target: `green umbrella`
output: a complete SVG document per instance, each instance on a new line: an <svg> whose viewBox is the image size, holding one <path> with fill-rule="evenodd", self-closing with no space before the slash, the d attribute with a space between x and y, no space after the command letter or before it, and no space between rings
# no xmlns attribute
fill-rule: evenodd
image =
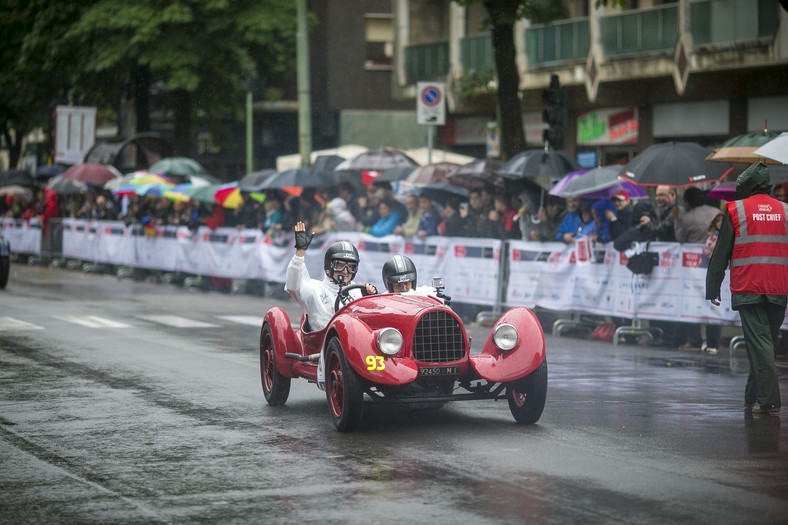
<svg viewBox="0 0 788 525"><path fill-rule="evenodd" d="M743 134L729 139L720 145L720 148L731 147L759 147L769 142L780 135L778 132L772 132L765 130L761 132L755 132Z"/></svg>
<svg viewBox="0 0 788 525"><path fill-rule="evenodd" d="M160 160L149 167L147 171L167 174L171 176L188 176L193 175L208 174L208 170L198 162L190 158L184 157L168 157Z"/></svg>
<svg viewBox="0 0 788 525"><path fill-rule="evenodd" d="M215 204L214 196L219 188L223 184L211 184L211 185L192 187L192 189L187 192L188 197L193 201L197 201L211 204Z"/></svg>
<svg viewBox="0 0 788 525"><path fill-rule="evenodd" d="M770 164L775 163L770 160L760 158L754 154L755 150L777 137L780 134L776 132L770 132L765 129L763 131L743 134L732 138L723 143L720 147L714 150L707 158L708 161L735 163L751 164L760 160Z"/></svg>

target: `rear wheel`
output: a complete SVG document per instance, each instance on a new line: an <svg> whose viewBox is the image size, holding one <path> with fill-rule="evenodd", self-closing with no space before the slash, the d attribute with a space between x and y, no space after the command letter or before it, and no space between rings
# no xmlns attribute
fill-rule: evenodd
<svg viewBox="0 0 788 525"><path fill-rule="evenodd" d="M362 417L363 405L363 393L357 376L348 363L340 342L337 338L332 338L327 347L325 372L326 376L326 395L333 423L340 432L354 431L358 426Z"/></svg>
<svg viewBox="0 0 788 525"><path fill-rule="evenodd" d="M9 278L10 268L10 256L0 256L0 289L5 289Z"/></svg>
<svg viewBox="0 0 788 525"><path fill-rule="evenodd" d="M521 424L532 424L537 422L540 418L546 402L547 384L547 361L545 360L535 371L523 378L507 385L507 397L510 410L515 420Z"/></svg>
<svg viewBox="0 0 788 525"><path fill-rule="evenodd" d="M261 379L265 398L268 403L273 406L280 406L284 405L289 395L291 378L284 376L279 373L276 365L275 352L270 326L266 323L262 327L260 339L260 365Z"/></svg>

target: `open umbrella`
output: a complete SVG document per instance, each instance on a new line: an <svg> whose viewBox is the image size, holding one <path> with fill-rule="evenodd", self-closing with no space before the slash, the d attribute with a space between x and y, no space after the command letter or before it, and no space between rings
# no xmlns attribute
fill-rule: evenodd
<svg viewBox="0 0 788 525"><path fill-rule="evenodd" d="M239 185L243 191L259 191L262 184L269 178L277 172L273 169L265 169L248 173L239 180Z"/></svg>
<svg viewBox="0 0 788 525"><path fill-rule="evenodd" d="M778 136L777 132L769 132L765 128L763 132L748 133L734 137L726 141L707 156L706 160L714 162L743 163L748 165L760 161L770 164L777 164L773 159L761 157L754 153L759 147L764 145Z"/></svg>
<svg viewBox="0 0 788 525"><path fill-rule="evenodd" d="M429 184L437 182L447 182L447 177L449 172L458 167L457 164L446 162L440 162L417 167L406 177L405 181L414 184Z"/></svg>
<svg viewBox="0 0 788 525"><path fill-rule="evenodd" d="M315 172L333 172L337 166L346 159L337 155L318 155L312 164L311 169Z"/></svg>
<svg viewBox="0 0 788 525"><path fill-rule="evenodd" d="M726 182L723 182L711 189L708 194L709 197L721 199L727 201L732 201L738 198L735 181L730 181Z"/></svg>
<svg viewBox="0 0 788 525"><path fill-rule="evenodd" d="M173 180L159 173L155 173L141 170L110 181L105 184L104 188L110 190L114 190L123 186L131 185L135 187L154 183L158 183L174 185L175 184Z"/></svg>
<svg viewBox="0 0 788 525"><path fill-rule="evenodd" d="M82 182L89 185L96 186L103 186L110 181L121 178L121 174L111 165L92 163L83 163L74 165L63 173L64 179Z"/></svg>
<svg viewBox="0 0 788 525"><path fill-rule="evenodd" d="M188 202L190 199L188 193L193 187L193 183L183 183L174 186L168 189L164 192L163 196L175 202Z"/></svg>
<svg viewBox="0 0 788 525"><path fill-rule="evenodd" d="M606 166L572 172L566 175L550 189L549 193L563 197L581 196L588 198L610 198L619 191L626 191L634 199L647 197L646 192L631 182L621 180L618 176L621 166Z"/></svg>
<svg viewBox="0 0 788 525"><path fill-rule="evenodd" d="M15 169L0 172L0 187L4 186L15 185L21 186L29 188L34 188L36 184L33 176L29 172Z"/></svg>
<svg viewBox="0 0 788 525"><path fill-rule="evenodd" d="M37 167L35 171L35 177L39 179L50 179L65 172L68 167L58 164L50 164Z"/></svg>
<svg viewBox="0 0 788 525"><path fill-rule="evenodd" d="M194 186L186 193L191 201L196 201L208 204L215 204L214 196L218 189L224 184L213 184L206 186Z"/></svg>
<svg viewBox="0 0 788 525"><path fill-rule="evenodd" d="M4 197L8 196L19 197L23 199L27 202L32 202L33 198L33 194L31 189L17 185L9 185L0 187L0 196Z"/></svg>
<svg viewBox="0 0 788 525"><path fill-rule="evenodd" d="M500 168L497 173L507 178L526 178L544 177L552 179L558 179L567 173L581 169L580 165L572 158L558 151L541 149L525 150L515 155Z"/></svg>
<svg viewBox="0 0 788 525"><path fill-rule="evenodd" d="M187 157L166 157L156 162L148 167L148 171L162 173L172 176L186 177L192 175L208 174L208 169L195 160Z"/></svg>
<svg viewBox="0 0 788 525"><path fill-rule="evenodd" d="M496 172L504 165L501 162L490 159L477 159L455 168L447 175L447 181L454 185L466 188L470 190L494 187L503 187L503 179Z"/></svg>
<svg viewBox="0 0 788 525"><path fill-rule="evenodd" d="M768 142L762 145L752 153L760 159L770 159L782 164L788 164L788 132L783 132Z"/></svg>
<svg viewBox="0 0 788 525"><path fill-rule="evenodd" d="M710 150L694 142L667 142L650 146L632 159L619 173L619 177L642 186L656 186L663 185L675 187L683 187L714 182L721 180L733 169L727 165L716 162L705 162Z"/></svg>
<svg viewBox="0 0 788 525"><path fill-rule="evenodd" d="M414 166L397 166L399 167L390 168L385 171L378 177L374 180L381 182L395 182L404 180L417 168Z"/></svg>
<svg viewBox="0 0 788 525"><path fill-rule="evenodd" d="M47 185L48 188L60 195L76 195L84 193L88 191L88 187L85 183L77 181L64 179L62 173L52 178Z"/></svg>
<svg viewBox="0 0 788 525"><path fill-rule="evenodd" d="M335 171L375 171L382 172L390 168L401 166L418 166L419 164L414 160L401 151L390 148L378 148L380 149L371 150L344 161L335 167Z"/></svg>
<svg viewBox="0 0 788 525"><path fill-rule="evenodd" d="M435 182L422 187L419 194L425 196L441 204L445 204L449 199L455 197L464 200L468 200L469 190L446 182Z"/></svg>
<svg viewBox="0 0 788 525"><path fill-rule="evenodd" d="M260 186L260 191L288 188L310 188L332 186L336 184L331 175L320 172L315 173L306 168L297 168L275 173Z"/></svg>

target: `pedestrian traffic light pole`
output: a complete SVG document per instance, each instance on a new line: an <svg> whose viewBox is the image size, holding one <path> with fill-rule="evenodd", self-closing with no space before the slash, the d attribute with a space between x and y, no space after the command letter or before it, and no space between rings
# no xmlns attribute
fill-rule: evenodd
<svg viewBox="0 0 788 525"><path fill-rule="evenodd" d="M307 11L306 0L298 0L297 5L297 72L299 119L299 149L301 157L301 166L307 168L311 166L312 135L311 130L311 105L309 63L310 58L308 46L309 42L307 22Z"/></svg>
<svg viewBox="0 0 788 525"><path fill-rule="evenodd" d="M558 75L552 74L549 87L542 92L542 100L545 107L543 111L543 120L549 127L543 131L543 139L546 151L551 147L555 150L559 150L564 149L566 120L566 104L565 93L563 89L560 85Z"/></svg>

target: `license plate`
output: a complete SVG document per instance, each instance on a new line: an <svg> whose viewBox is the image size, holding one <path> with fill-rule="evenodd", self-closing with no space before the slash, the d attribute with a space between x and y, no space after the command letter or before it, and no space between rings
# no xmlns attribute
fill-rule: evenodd
<svg viewBox="0 0 788 525"><path fill-rule="evenodd" d="M419 368L419 376L444 376L459 375L459 366L445 366L443 367L429 367Z"/></svg>

